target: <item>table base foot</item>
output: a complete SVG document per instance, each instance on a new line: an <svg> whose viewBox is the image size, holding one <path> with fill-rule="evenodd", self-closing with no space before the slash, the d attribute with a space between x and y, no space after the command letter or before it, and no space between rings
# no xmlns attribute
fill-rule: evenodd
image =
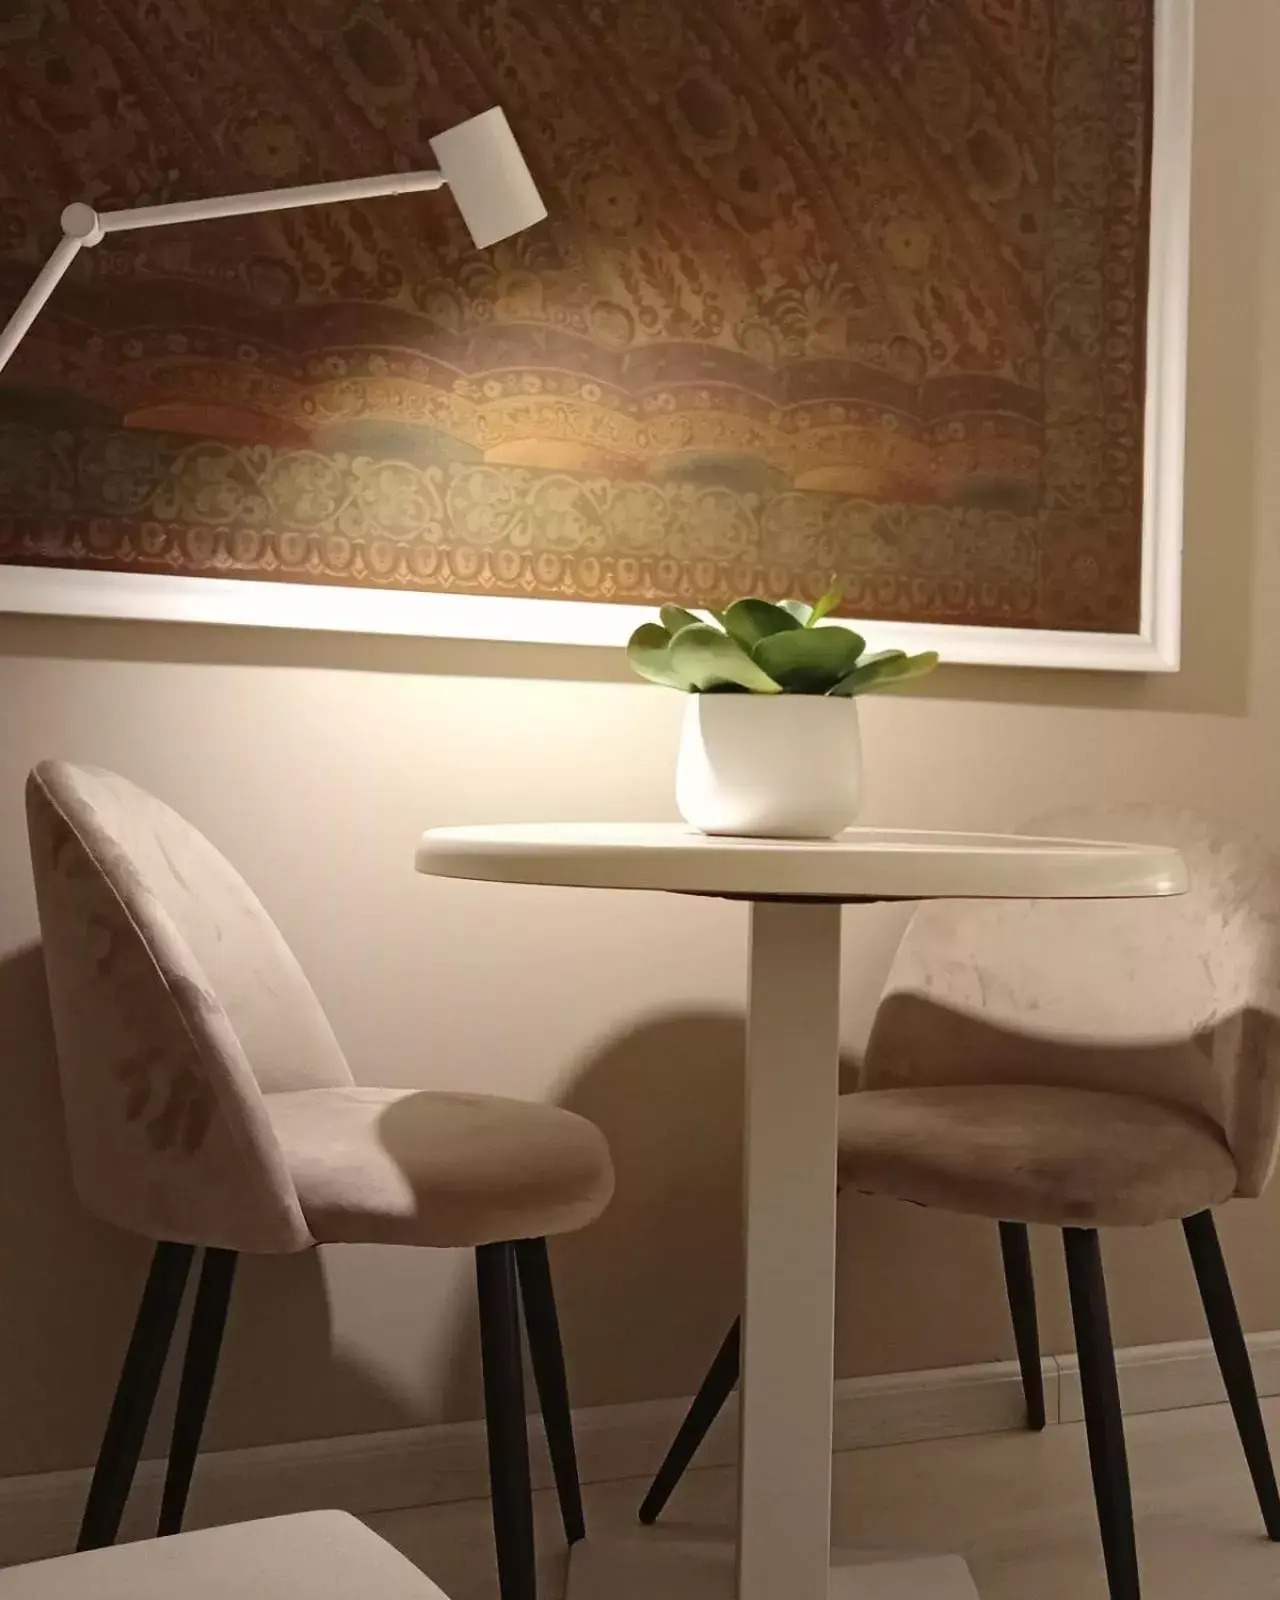
<svg viewBox="0 0 1280 1600"><path fill-rule="evenodd" d="M633 1536L628 1538L590 1540L573 1547L566 1600L735 1600L735 1559L733 1546L726 1541ZM886 1552L834 1553L828 1600L980 1600L964 1561L954 1556L896 1556Z"/></svg>

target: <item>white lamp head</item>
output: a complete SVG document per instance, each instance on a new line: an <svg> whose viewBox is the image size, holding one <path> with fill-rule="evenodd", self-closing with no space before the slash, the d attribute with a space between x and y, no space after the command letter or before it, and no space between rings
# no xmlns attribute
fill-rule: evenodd
<svg viewBox="0 0 1280 1600"><path fill-rule="evenodd" d="M431 146L477 247L483 249L534 225L549 215L503 109L495 108L461 124L431 140Z"/></svg>

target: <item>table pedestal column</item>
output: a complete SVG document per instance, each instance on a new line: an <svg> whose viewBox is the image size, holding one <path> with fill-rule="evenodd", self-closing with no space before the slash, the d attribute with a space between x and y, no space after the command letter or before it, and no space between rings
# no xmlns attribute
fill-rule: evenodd
<svg viewBox="0 0 1280 1600"><path fill-rule="evenodd" d="M957 1557L899 1558L830 1552L840 991L841 907L819 903L761 902L752 907L746 1110L746 1276L738 1547L682 1541L655 1534L576 1547L570 1565L569 1600L978 1600L964 1564Z"/></svg>
<svg viewBox="0 0 1280 1600"><path fill-rule="evenodd" d="M839 905L759 904L752 908L746 1076L746 1305L743 1335L743 1390L740 1461L739 1600L827 1600L828 1583L833 1407L841 917Z"/></svg>

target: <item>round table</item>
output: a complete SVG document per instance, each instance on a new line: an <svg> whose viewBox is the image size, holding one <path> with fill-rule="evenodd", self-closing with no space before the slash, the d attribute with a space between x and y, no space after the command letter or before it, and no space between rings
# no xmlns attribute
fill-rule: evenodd
<svg viewBox="0 0 1280 1600"><path fill-rule="evenodd" d="M424 834L416 858L419 872L447 878L602 889L661 891L742 899L750 903L751 935L746 1061L746 1268L737 1561L706 1545L681 1545L653 1535L576 1546L570 1563L569 1600L977 1600L964 1562L954 1557L899 1558L830 1552L834 1341L841 910L843 904L947 898L1136 898L1181 894L1187 887L1184 863L1174 848L985 835L859 830L822 842L714 838L669 825L562 824L442 828Z"/></svg>

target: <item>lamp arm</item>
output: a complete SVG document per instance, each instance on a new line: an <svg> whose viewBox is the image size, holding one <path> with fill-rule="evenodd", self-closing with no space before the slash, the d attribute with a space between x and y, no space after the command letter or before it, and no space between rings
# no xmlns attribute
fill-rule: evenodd
<svg viewBox="0 0 1280 1600"><path fill-rule="evenodd" d="M86 241L70 235L65 235L0 333L0 371L4 368L42 308Z"/></svg>
<svg viewBox="0 0 1280 1600"><path fill-rule="evenodd" d="M448 182L442 172L433 170L402 173L123 210L100 215L84 203L72 203L62 213L63 237L0 333L0 371L4 368L81 249L99 244L106 234L159 226L441 189Z"/></svg>
<svg viewBox="0 0 1280 1600"><path fill-rule="evenodd" d="M149 227L300 208L336 202L346 202L435 190L445 187L447 179L438 169L345 180L138 208L103 214L99 219L103 234Z"/></svg>
<svg viewBox="0 0 1280 1600"><path fill-rule="evenodd" d="M143 228L428 191L450 186L476 248L483 249L507 239L546 218L547 210L503 110L496 106L429 141L440 168L128 209L101 215L83 202L68 205L61 216L64 237L0 334L0 370L6 364L81 248L98 245L106 234Z"/></svg>

